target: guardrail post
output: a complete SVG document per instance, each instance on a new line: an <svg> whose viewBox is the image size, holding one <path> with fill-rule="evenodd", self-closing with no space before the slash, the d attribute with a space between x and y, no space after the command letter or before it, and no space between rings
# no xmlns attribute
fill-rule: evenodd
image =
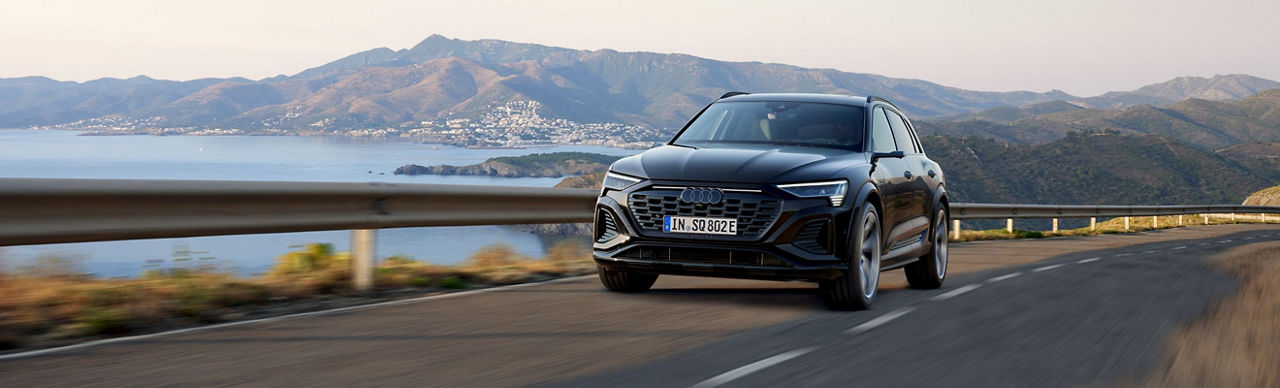
<svg viewBox="0 0 1280 388"><path fill-rule="evenodd" d="M1092 231L1096 231L1097 227L1097 218L1095 217L1090 217L1090 230Z"/></svg>
<svg viewBox="0 0 1280 388"><path fill-rule="evenodd" d="M1233 223L1235 223L1237 222L1237 218L1236 213L1232 213L1230 214L1231 218L1231 222Z"/></svg>
<svg viewBox="0 0 1280 388"><path fill-rule="evenodd" d="M1011 218L1007 219L1007 223L1006 228L1007 232L1012 234L1014 230L1013 225L1013 220L1014 219Z"/></svg>
<svg viewBox="0 0 1280 388"><path fill-rule="evenodd" d="M353 287L356 291L363 292L369 291L373 289L374 283L375 251L376 247L376 231L372 229L351 230L351 252L352 256L351 260L353 277Z"/></svg>
<svg viewBox="0 0 1280 388"><path fill-rule="evenodd" d="M958 240L961 238L961 220L957 219L956 219L954 220L953 221L953 239Z"/></svg>
<svg viewBox="0 0 1280 388"><path fill-rule="evenodd" d="M1052 232L1056 233L1059 229L1059 219L1057 218L1053 218L1052 221Z"/></svg>
<svg viewBox="0 0 1280 388"><path fill-rule="evenodd" d="M1125 216L1124 219L1124 229L1125 231L1129 231L1130 229L1130 218L1129 216Z"/></svg>
<svg viewBox="0 0 1280 388"><path fill-rule="evenodd" d="M1177 220L1178 220L1177 223L1178 226L1183 226L1183 215L1179 214Z"/></svg>
<svg viewBox="0 0 1280 388"><path fill-rule="evenodd" d="M1204 225L1208 225L1209 223L1209 215L1206 213L1202 214L1201 214L1203 218L1203 223Z"/></svg>
<svg viewBox="0 0 1280 388"><path fill-rule="evenodd" d="M1158 216L1152 216L1153 224L1152 229L1158 228Z"/></svg>

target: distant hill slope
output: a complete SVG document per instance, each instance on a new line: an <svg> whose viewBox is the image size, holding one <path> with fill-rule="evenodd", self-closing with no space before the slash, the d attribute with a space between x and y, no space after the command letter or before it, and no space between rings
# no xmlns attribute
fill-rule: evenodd
<svg viewBox="0 0 1280 388"><path fill-rule="evenodd" d="M1280 88L1280 82L1248 75L1234 74L1230 75L1217 75L1209 78L1199 77L1180 77L1161 83L1149 85L1128 92L1110 92L1099 96L1082 99L1076 103L1098 109L1114 109L1138 105L1163 105L1187 99L1197 99L1221 101L1239 99L1256 94L1265 90Z"/></svg>
<svg viewBox="0 0 1280 388"><path fill-rule="evenodd" d="M1276 186L1261 190L1252 194L1243 201L1242 205L1255 206L1280 206L1280 186Z"/></svg>
<svg viewBox="0 0 1280 388"><path fill-rule="evenodd" d="M1032 107L995 109L971 115L972 119L955 121L917 120L922 133L955 136L978 136L1019 143L1041 143L1063 138L1068 132L1103 131L1117 131L1165 136L1201 149L1214 150L1238 144L1280 141L1280 89L1264 91L1237 101L1212 101L1200 99L1188 99L1160 107L1143 105L1117 110L1082 109L1066 103L1039 103L1039 110L1047 113L1036 114Z"/></svg>
<svg viewBox="0 0 1280 388"><path fill-rule="evenodd" d="M479 164L463 166L441 165L433 166L407 165L399 167L393 173L397 175L473 175L507 177L556 177L573 176L603 172L620 157L600 154L580 152L558 152L554 153L533 154L520 156L491 158Z"/></svg>
<svg viewBox="0 0 1280 388"><path fill-rule="evenodd" d="M1034 203L1045 204L1172 204L1237 203L1254 191L1280 183L1280 169L1265 165L1249 165L1220 154L1188 147L1166 138L1148 135L1072 134L1066 138L1046 144L1033 145L1004 143L989 139L928 136L921 140L929 156L944 166L949 190L956 202Z"/></svg>
<svg viewBox="0 0 1280 388"><path fill-rule="evenodd" d="M1179 97L1234 98L1276 82L1248 76L1223 76L1206 79L1187 77L1107 97L1124 103L1099 102L1056 91L1043 93L970 91L918 80L755 62L725 62L681 54L579 50L494 40L465 41L433 35L412 48L400 50L381 48L357 53L293 75L254 81L238 78L173 82L140 77L124 80L108 79L79 83L33 78L0 79L0 127L63 123L106 116L120 116L158 126L192 126L290 130L371 128L448 117L475 116L517 99L540 102L542 116L585 122L619 122L663 128L677 127L711 99L729 90L879 95L895 101L916 117L963 115L991 108L1028 106L1019 110L1034 114L1062 107L1057 101L1096 108L1138 103L1162 104ZM997 120L1019 120L1020 113Z"/></svg>
<svg viewBox="0 0 1280 388"><path fill-rule="evenodd" d="M208 85L194 89L176 88L150 94L146 106L93 111L97 114L156 117L160 126L211 125L300 129L319 122L334 127L369 127L436 118L450 113L465 116L516 100L539 101L544 116L586 122L618 122L670 128L680 125L711 99L729 90L883 95L918 115L960 114L993 107L1074 98L1066 93L1000 92L969 91L924 81L757 62L725 62L681 54L578 50L493 40L465 41L434 35L408 50L376 49L358 53L294 75L257 81L227 80L228 85ZM18 115L0 115L0 126L58 122L79 100L50 100L44 91L32 89L8 95L34 110ZM85 88L81 92L115 100L114 91ZM0 80L1 91L12 80ZM246 88L246 82L261 86ZM84 114L66 117L85 118Z"/></svg>

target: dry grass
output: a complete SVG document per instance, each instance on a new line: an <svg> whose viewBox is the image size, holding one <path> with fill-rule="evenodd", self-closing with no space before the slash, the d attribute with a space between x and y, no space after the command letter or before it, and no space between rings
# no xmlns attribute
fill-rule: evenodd
<svg viewBox="0 0 1280 388"><path fill-rule="evenodd" d="M1164 362L1143 385L1157 387L1179 386L1194 387L1280 387L1280 244L1271 244L1247 246L1233 250L1214 258L1213 264L1230 272L1240 279L1240 288L1235 295L1215 308L1207 318L1184 329L1172 336Z"/></svg>
<svg viewBox="0 0 1280 388"><path fill-rule="evenodd" d="M1151 216L1130 217L1129 226L1125 228L1123 217L1097 221L1096 230L1088 227L1075 229L1061 229L1057 232L1049 231L1028 231L1015 229L1012 234L1004 229L980 230L966 230L962 229L960 239L952 235L949 241L958 242L1028 238L1038 238L1068 236L1091 236L1109 234L1125 233L1199 225L1206 225L1204 218L1198 215L1184 215L1180 223L1178 216L1160 216L1155 221ZM1246 219L1242 217L1234 222L1227 218L1209 218L1207 225L1215 225L1258 222L1261 220ZM1269 223L1280 222L1280 215L1274 215L1269 218Z"/></svg>
<svg viewBox="0 0 1280 388"><path fill-rule="evenodd" d="M328 244L310 244L306 248L280 256L268 274L253 278L240 278L212 269L149 270L138 279L101 279L82 275L75 260L45 258L14 273L0 273L0 351L25 346L55 344L89 336L114 335L226 320L244 316L244 312L268 305L303 300L320 296L352 294L350 259L348 252L334 252ZM419 289L424 291L467 288L473 285L506 284L552 277L593 273L595 268L588 249L584 244L562 243L551 248L545 258L535 259L521 256L505 244L485 247L459 266L439 266L405 257L393 257L381 261L375 273L378 290Z"/></svg>

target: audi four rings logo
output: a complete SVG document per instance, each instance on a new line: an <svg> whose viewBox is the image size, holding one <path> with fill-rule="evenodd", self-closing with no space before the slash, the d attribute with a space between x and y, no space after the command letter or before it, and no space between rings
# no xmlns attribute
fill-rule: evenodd
<svg viewBox="0 0 1280 388"><path fill-rule="evenodd" d="M702 188L685 188L680 194L680 199L682 202L699 204L719 204L723 198L723 193L720 189Z"/></svg>

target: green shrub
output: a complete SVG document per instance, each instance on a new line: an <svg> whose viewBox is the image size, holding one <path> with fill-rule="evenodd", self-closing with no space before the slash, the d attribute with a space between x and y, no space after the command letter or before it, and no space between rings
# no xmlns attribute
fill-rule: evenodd
<svg viewBox="0 0 1280 388"><path fill-rule="evenodd" d="M429 287L431 283L431 279L426 277L415 277L410 281L413 286L422 288Z"/></svg>
<svg viewBox="0 0 1280 388"><path fill-rule="evenodd" d="M440 281L440 287L451 289L466 289L468 286L465 281L457 277L449 277Z"/></svg>
<svg viewBox="0 0 1280 388"><path fill-rule="evenodd" d="M77 322L86 326L86 334L92 335L101 334L119 334L128 332L130 328L130 315L124 310L112 308L95 308L84 311L77 319Z"/></svg>

